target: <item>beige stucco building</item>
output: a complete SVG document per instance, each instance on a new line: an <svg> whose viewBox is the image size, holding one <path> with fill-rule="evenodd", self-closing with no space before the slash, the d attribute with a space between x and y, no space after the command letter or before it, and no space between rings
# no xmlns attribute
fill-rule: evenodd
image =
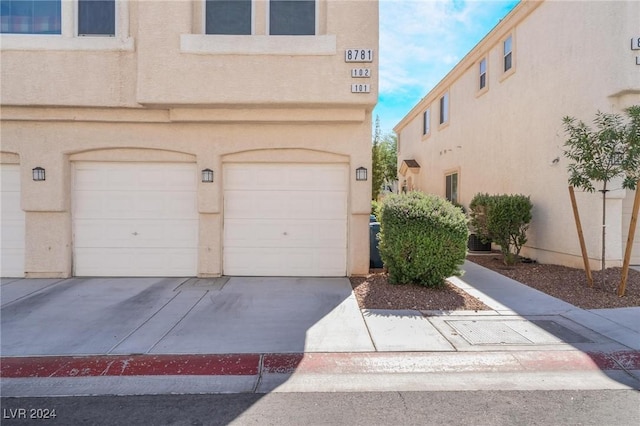
<svg viewBox="0 0 640 426"><path fill-rule="evenodd" d="M3 10L1 48L2 276L38 277L99 276L187 276L254 275L337 276L367 273L369 265L370 180L356 180L356 169L371 167L371 112L377 101L378 51L378 1L316 0L285 2L274 0L245 0L237 2L175 1L114 1L112 9L93 10L81 0L51 2L58 8L25 14L20 8ZM44 180L35 180L38 168L44 169Z"/></svg>
<svg viewBox="0 0 640 426"><path fill-rule="evenodd" d="M569 115L590 123L597 111L620 113L629 106L640 103L640 36L638 25L640 3L635 1L611 1L591 2L523 0L418 103L395 128L399 136L399 160L400 180L407 188L438 194L467 206L476 193L519 193L530 195L534 208L527 244L522 254L542 262L582 267L582 259L568 191L567 159L563 157L564 132L562 117ZM614 182L607 201L607 266L621 266L626 242L634 195L632 191L621 190L620 182ZM599 268L602 217L601 194L576 193L592 268ZM634 235L633 264L640 264L640 229Z"/></svg>

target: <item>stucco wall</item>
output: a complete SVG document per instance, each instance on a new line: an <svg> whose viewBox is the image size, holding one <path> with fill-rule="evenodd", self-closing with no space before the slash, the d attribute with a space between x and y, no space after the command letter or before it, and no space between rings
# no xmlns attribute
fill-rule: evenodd
<svg viewBox="0 0 640 426"><path fill-rule="evenodd" d="M567 161L563 156L564 132L561 118L569 114L590 123L596 111L619 112L621 107L640 103L640 80L629 42L637 28L628 16L640 16L640 4L633 2L578 2L548 1L538 5L525 1L481 42L399 125L401 148L398 161L414 158L422 165L419 177L414 180L418 189L444 195L445 175L448 171L459 170L459 201L466 206L477 192L530 194L534 207L532 223L528 235L529 241L523 253L546 263L559 263L578 266L581 260L567 187ZM577 194L590 257L595 260L600 258L601 203L600 194ZM608 193L607 212L608 233L607 256L611 265L618 265L622 256L621 228L622 200L628 194L620 190ZM502 72L502 41L511 34L513 38L514 70L506 74ZM437 125L439 98L444 91L450 91L450 124L439 129ZM487 58L488 91L478 92L478 65L483 56ZM422 138L422 110L431 104L432 135Z"/></svg>
<svg viewBox="0 0 640 426"><path fill-rule="evenodd" d="M270 162L344 162L349 164L354 177L356 168L371 163L370 150L371 115L366 113L362 121L348 122L312 123L311 116L305 123L243 123L237 124L192 122L188 123L125 123L4 121L1 128L2 151L18 153L22 169L22 207L27 213L27 273L31 276L69 276L71 272L72 239L71 234L71 183L70 172L74 161L147 161L196 162L198 170L211 167L218 177L213 184L198 184L198 209L200 213L199 276L221 275L222 183L220 179L223 161ZM370 182L356 182L354 178L350 188L348 253L349 274L365 274L368 270L368 226ZM47 179L43 182L33 182L30 170L37 165L46 169Z"/></svg>
<svg viewBox="0 0 640 426"><path fill-rule="evenodd" d="M77 37L74 32L74 2L63 2L61 36L2 34L0 79L2 162L21 163L22 208L26 213L26 269L29 276L69 276L72 272L71 173L74 161L164 161L195 162L198 170L210 167L218 176L214 184L198 185L199 234L198 275L220 275L222 252L222 163L233 155L253 157L249 161L322 162L330 158L349 164L353 182L349 182L348 243L348 274L366 274L369 264L368 226L370 182L355 182L355 169L361 166L371 168L371 113L377 101L378 71L378 2L374 0L318 0L316 36L267 36L267 0L256 0L252 36L214 36L202 34L202 0L169 1L117 2L115 37ZM373 49L373 62L361 64L345 63L346 48ZM364 66L372 70L371 79L352 79L350 70ZM46 182L33 182L30 169L38 166L46 169ZM351 93L351 83L370 83L370 93Z"/></svg>

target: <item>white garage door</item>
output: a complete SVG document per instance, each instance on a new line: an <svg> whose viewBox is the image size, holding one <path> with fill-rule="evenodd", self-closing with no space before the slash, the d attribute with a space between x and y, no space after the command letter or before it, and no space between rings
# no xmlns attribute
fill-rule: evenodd
<svg viewBox="0 0 640 426"><path fill-rule="evenodd" d="M633 205L635 195L635 191L627 191L627 195L623 201L622 234L623 237L622 242L623 257L626 246ZM640 265L640 222L637 223L632 251L630 265Z"/></svg>
<svg viewBox="0 0 640 426"><path fill-rule="evenodd" d="M196 276L197 260L198 224L196 185L197 174L194 164L168 163L84 163L75 163L73 193L74 275L80 276Z"/></svg>
<svg viewBox="0 0 640 426"><path fill-rule="evenodd" d="M24 212L21 208L20 197L20 166L12 164L5 164L0 166L1 191L1 242L0 275L4 277L20 277L24 276L25 241L25 216Z"/></svg>
<svg viewBox="0 0 640 426"><path fill-rule="evenodd" d="M347 204L348 166L340 164L229 164L224 166L224 228L223 269L224 275L259 276L345 276L347 253Z"/></svg>

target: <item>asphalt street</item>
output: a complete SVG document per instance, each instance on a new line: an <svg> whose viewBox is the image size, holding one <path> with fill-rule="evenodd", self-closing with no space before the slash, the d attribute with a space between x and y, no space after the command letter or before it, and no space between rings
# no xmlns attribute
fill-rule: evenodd
<svg viewBox="0 0 640 426"><path fill-rule="evenodd" d="M637 426L640 422L640 392L629 390L597 391L516 391L438 392L292 393L252 394L65 397L49 398L2 398L2 425L211 425L368 425L488 425L596 425ZM41 419L46 413L51 414L55 409L55 418Z"/></svg>

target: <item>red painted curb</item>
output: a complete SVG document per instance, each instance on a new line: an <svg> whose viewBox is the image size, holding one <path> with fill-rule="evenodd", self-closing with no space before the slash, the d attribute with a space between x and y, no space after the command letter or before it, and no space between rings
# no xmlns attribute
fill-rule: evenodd
<svg viewBox="0 0 640 426"><path fill-rule="evenodd" d="M140 376L177 375L257 375L259 371L260 354L229 354L227 355L162 355L102 356L64 357L6 357L0 358L0 377L4 378L35 377L71 377L94 376Z"/></svg>
<svg viewBox="0 0 640 426"><path fill-rule="evenodd" d="M424 373L552 371L640 370L640 351L620 351L612 353L568 351L514 351L510 352L413 352L327 353L188 355L120 355L41 357L0 357L0 378L15 378L127 376L203 375L224 376L307 373L313 374Z"/></svg>

